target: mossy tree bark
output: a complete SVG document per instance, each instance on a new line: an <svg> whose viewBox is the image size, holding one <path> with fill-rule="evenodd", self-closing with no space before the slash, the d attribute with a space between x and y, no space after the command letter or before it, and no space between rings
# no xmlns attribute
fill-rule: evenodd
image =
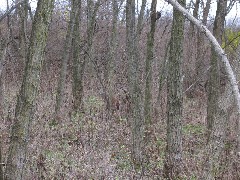
<svg viewBox="0 0 240 180"><path fill-rule="evenodd" d="M183 55L184 21L185 19L182 13L175 9L174 8L173 15L173 22L171 35L170 46L169 58L168 65L167 88L168 97L167 104L167 144L164 168L164 174L166 178L171 179L176 179L180 178L182 170L182 119L183 99L183 95L182 88L183 84L182 67ZM177 0L183 6L185 6L186 0Z"/></svg>
<svg viewBox="0 0 240 180"><path fill-rule="evenodd" d="M27 55L25 70L22 84L20 92L18 96L16 108L15 113L15 119L13 125L11 134L11 138L8 157L7 160L7 164L5 178L11 180L18 180L25 179L24 174L24 169L26 161L26 155L29 136L29 132L30 124L33 119L34 111L35 113L36 101L40 82L40 78L44 56L44 50L46 45L48 32L48 28L51 20L52 11L54 6L54 0L39 0L37 6L32 29L30 44Z"/></svg>

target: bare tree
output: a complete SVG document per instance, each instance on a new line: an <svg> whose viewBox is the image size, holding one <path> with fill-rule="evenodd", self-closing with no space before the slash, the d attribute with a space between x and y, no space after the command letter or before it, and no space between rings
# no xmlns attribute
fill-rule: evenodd
<svg viewBox="0 0 240 180"><path fill-rule="evenodd" d="M72 41L74 29L74 27L76 19L76 6L74 6L74 0L72 0L70 1L71 5L70 20L68 24L68 27L66 36L65 40L64 49L62 56L61 67L60 76L58 82L57 92L56 96L55 115L55 122L53 123L58 123L56 122L60 117L59 115L62 104L63 98L65 96L63 96L65 85L66 78L67 72L67 66L69 59L71 49L72 45Z"/></svg>
<svg viewBox="0 0 240 180"><path fill-rule="evenodd" d="M19 19L20 20L19 25L19 47L20 55L23 60L25 60L26 55L28 46L27 29L28 13L28 4L29 4L28 0L24 0L22 4L18 7Z"/></svg>
<svg viewBox="0 0 240 180"><path fill-rule="evenodd" d="M32 32L30 41L30 45L28 50L25 69L24 76L20 92L18 96L17 104L16 106L14 123L12 128L10 145L9 150L7 161L6 173L5 175L6 179L14 180L18 180L25 179L24 175L24 171L26 156L28 142L29 136L29 130L31 121L32 121L36 106L36 100L38 92L40 81L40 76L42 68L42 64L44 56L44 51L46 44L48 32L48 27L51 20L51 16L54 4L54 0L39 0L37 6L33 24Z"/></svg>
<svg viewBox="0 0 240 180"><path fill-rule="evenodd" d="M167 89L168 96L167 107L167 141L166 156L164 167L164 174L166 178L171 179L175 179L180 178L182 170L182 120L183 98L183 94L182 90L183 82L182 68L183 56L183 42L184 22L185 18L184 18L183 14L176 9L174 9L173 14L173 22L171 36L170 45L170 49L168 63ZM182 6L185 6L186 0L178 0L179 4L180 2Z"/></svg>
<svg viewBox="0 0 240 180"><path fill-rule="evenodd" d="M214 48L212 48L211 63L208 85L207 90L208 94L207 113L207 126L208 132L207 136L208 140L208 144L206 148L206 162L205 160L203 179L213 179L219 174L220 166L220 161L221 153L223 150L226 133L227 113L226 109L223 106L220 98L222 93L221 91L224 91L226 83L226 77L220 77L220 61L217 59L219 58ZM227 1L219 0L217 6L217 10L215 19L214 23L213 34L220 44L222 43L222 39L223 35L225 18L226 15Z"/></svg>
<svg viewBox="0 0 240 180"><path fill-rule="evenodd" d="M87 31L87 39L84 41L87 42L83 45L80 44L80 36L79 31L80 27L79 18L79 11L77 17L78 17L78 21L75 26L74 32L73 49L73 90L74 104L74 108L75 112L79 112L81 109L83 93L83 76L86 64L87 64L88 60L92 58L91 51L95 30L97 13L100 5L101 0L99 0L95 3L91 0L89 0L87 5L88 7ZM79 54L83 51L83 55ZM80 6L80 4L77 5Z"/></svg>
<svg viewBox="0 0 240 180"><path fill-rule="evenodd" d="M144 134L143 125L143 110L141 106L142 98L141 91L139 85L139 63L137 58L136 57L136 41L135 34L136 36L135 19L135 0L127 0L126 7L126 48L128 63L128 84L129 92L131 99L130 115L132 132L132 145L133 143L132 150L132 159L134 163L135 168L138 169L140 168L143 160L143 132Z"/></svg>
<svg viewBox="0 0 240 180"><path fill-rule="evenodd" d="M145 69L146 77L145 91L144 112L145 120L146 124L150 124L152 120L151 119L152 100L152 94L151 96L152 90L152 62L154 58L154 36L156 28L157 15L156 8L157 2L156 0L152 0L151 9L151 26L150 31L148 34L147 46L146 65L146 71Z"/></svg>
<svg viewBox="0 0 240 180"><path fill-rule="evenodd" d="M80 28L81 22L81 0L74 0L75 3L74 3L73 7L78 9L73 11L77 12L76 13L76 17L73 35L74 36L73 41L73 88L72 93L73 91L74 111L77 112L75 113L80 112L81 108L83 93L83 75L85 64L85 60L84 62L81 58L80 52L81 46Z"/></svg>

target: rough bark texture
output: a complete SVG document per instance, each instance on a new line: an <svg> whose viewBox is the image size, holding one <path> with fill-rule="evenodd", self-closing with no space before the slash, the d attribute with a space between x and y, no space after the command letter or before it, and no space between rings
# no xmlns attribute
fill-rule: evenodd
<svg viewBox="0 0 240 180"><path fill-rule="evenodd" d="M145 123L149 125L150 123L151 125L151 117L152 111L151 113L152 105L152 94L151 96L152 88L152 63L154 56L154 37L156 26L156 8L157 2L156 0L152 0L151 9L151 28L149 34L148 32L147 48L146 63L146 67L145 71L146 75L145 94L144 109Z"/></svg>
<svg viewBox="0 0 240 180"><path fill-rule="evenodd" d="M166 157L164 167L164 174L166 178L171 179L175 179L180 178L182 169L182 122L183 94L182 89L183 81L182 72L183 50L183 46L184 18L183 14L175 9L174 8L173 15L173 22L171 36L170 45L170 49L168 65L167 90L168 94L167 111L167 140ZM185 0L179 0L178 2L185 6Z"/></svg>
<svg viewBox="0 0 240 180"><path fill-rule="evenodd" d="M35 103L38 92L40 81L40 75L42 68L42 64L44 55L44 51L46 44L48 32L48 28L51 18L51 16L54 4L54 0L39 0L37 5L37 9L35 14L29 48L27 54L27 58L23 80L20 92L18 98L15 113L15 119L13 125L11 134L11 138L7 163L5 178L12 180L18 180L25 179L24 174L24 168L25 164L28 141L29 135L29 128L30 124L33 119L36 104Z"/></svg>
<svg viewBox="0 0 240 180"><path fill-rule="evenodd" d="M128 65L128 83L129 93L131 98L130 117L131 124L132 130L132 159L136 170L142 166L143 157L143 110L141 106L142 98L141 91L139 85L139 72L138 74L139 69L138 60L136 57L136 41L135 34L136 36L135 19L135 0L127 0L126 9L126 42L126 46Z"/></svg>
<svg viewBox="0 0 240 180"><path fill-rule="evenodd" d="M82 60L80 54L81 44L80 29L81 19L80 14L81 16L81 0L74 0L74 8L78 8L75 10L74 10L76 13L76 18L73 36L74 34L73 43L73 97L74 103L73 101L74 110L76 113L80 112L81 108L83 93L83 75L85 63L86 62Z"/></svg>
<svg viewBox="0 0 240 180"><path fill-rule="evenodd" d="M207 124L208 131L211 132L213 125L214 121L218 121L218 118L216 117L219 112L217 112L218 110L218 99L220 95L220 87L221 89L220 80L220 63L218 59L219 58L217 54L214 49L213 47L212 49L211 64L208 85L208 91L207 89L208 95L208 103ZM220 0L218 3L216 15L214 23L213 34L217 40L219 44L222 44L222 37L223 35L226 9L226 5L227 5L226 1Z"/></svg>

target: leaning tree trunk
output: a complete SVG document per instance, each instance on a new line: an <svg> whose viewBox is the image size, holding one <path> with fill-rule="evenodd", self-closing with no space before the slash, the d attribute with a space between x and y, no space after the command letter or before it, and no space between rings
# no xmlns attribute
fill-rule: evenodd
<svg viewBox="0 0 240 180"><path fill-rule="evenodd" d="M26 155L29 136L29 129L31 121L32 121L36 106L36 100L40 83L40 78L42 67L43 60L44 56L44 50L46 45L48 32L48 28L51 20L52 11L54 6L54 0L39 0L37 6L33 24L31 37L30 41L30 45L28 50L25 69L23 80L20 92L18 96L16 108L15 113L15 117L12 129L11 136L10 144L5 177L10 180L17 180L26 179L24 176L24 169L26 161Z"/></svg>
<svg viewBox="0 0 240 180"><path fill-rule="evenodd" d="M173 16L173 22L171 35L170 46L169 58L168 63L167 89L168 96L167 107L167 141L166 156L164 167L164 174L166 178L171 179L176 179L180 178L182 170L182 119L183 97L182 87L183 85L182 68L183 54L184 22L184 17L182 13L174 9ZM186 0L178 0L178 2L185 6Z"/></svg>

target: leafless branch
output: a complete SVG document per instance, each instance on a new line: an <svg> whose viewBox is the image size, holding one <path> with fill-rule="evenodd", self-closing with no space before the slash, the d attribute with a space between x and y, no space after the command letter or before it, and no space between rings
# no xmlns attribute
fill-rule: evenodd
<svg viewBox="0 0 240 180"><path fill-rule="evenodd" d="M15 9L20 5L25 2L24 1L24 0L21 1L17 3L17 4L13 6L3 14L0 18L0 22L7 16Z"/></svg>

